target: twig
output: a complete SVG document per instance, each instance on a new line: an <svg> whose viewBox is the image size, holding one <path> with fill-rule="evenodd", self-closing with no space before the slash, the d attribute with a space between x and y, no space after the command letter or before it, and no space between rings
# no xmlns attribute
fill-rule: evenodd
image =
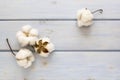
<svg viewBox="0 0 120 80"><path fill-rule="evenodd" d="M94 11L91 13L93 14L97 12L100 12L102 15L103 9L99 9Z"/></svg>
<svg viewBox="0 0 120 80"><path fill-rule="evenodd" d="M13 51L10 45L8 38L7 37L6 41L12 54L15 56L17 55L13 52Z"/></svg>

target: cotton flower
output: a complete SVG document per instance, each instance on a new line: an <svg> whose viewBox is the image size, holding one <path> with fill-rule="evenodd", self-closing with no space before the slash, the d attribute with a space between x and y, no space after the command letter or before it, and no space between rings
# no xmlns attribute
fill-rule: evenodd
<svg viewBox="0 0 120 80"><path fill-rule="evenodd" d="M77 14L77 24L79 27L86 26L90 26L92 24L93 16L92 12L86 8L82 8L84 9L78 11Z"/></svg>
<svg viewBox="0 0 120 80"><path fill-rule="evenodd" d="M15 55L18 65L24 68L27 68L31 66L33 61L35 60L35 59L32 53L29 49L23 49L19 50L19 51L16 55L16 57Z"/></svg>
<svg viewBox="0 0 120 80"><path fill-rule="evenodd" d="M32 53L29 49L24 48L19 50L16 55L15 53L14 53L11 47L8 39L6 39L6 40L11 52L16 59L19 66L24 67L22 68L27 68L31 66L33 61L35 60L35 59Z"/></svg>
<svg viewBox="0 0 120 80"><path fill-rule="evenodd" d="M42 38L36 41L34 47L35 51L41 56L44 57L48 57L50 53L54 50L55 50L53 43L51 43L49 38L45 37L43 38Z"/></svg>
<svg viewBox="0 0 120 80"><path fill-rule="evenodd" d="M27 26L23 26L21 31L18 31L16 35L17 38L19 43L21 44L21 46L34 45L36 40L37 40L38 35L38 31L30 26L31 25L25 25Z"/></svg>

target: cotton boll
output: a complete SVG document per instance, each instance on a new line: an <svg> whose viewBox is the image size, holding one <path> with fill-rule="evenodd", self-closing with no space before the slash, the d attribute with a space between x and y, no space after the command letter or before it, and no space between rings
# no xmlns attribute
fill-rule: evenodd
<svg viewBox="0 0 120 80"><path fill-rule="evenodd" d="M81 19L83 22L87 22L92 21L93 17L93 15L90 10L86 9L88 10L84 10L82 14Z"/></svg>
<svg viewBox="0 0 120 80"><path fill-rule="evenodd" d="M31 29L29 33L29 36L36 36L37 38L38 34L38 30L36 29Z"/></svg>
<svg viewBox="0 0 120 80"><path fill-rule="evenodd" d="M49 52L51 52L55 50L55 48L53 44L54 43L50 43L45 47L47 48Z"/></svg>
<svg viewBox="0 0 120 80"><path fill-rule="evenodd" d="M30 25L26 25L22 27L22 31L18 31L16 35L17 38L19 43L20 43L22 47L29 45L34 45L36 40L37 40L38 35L38 31L36 29L32 28L31 27Z"/></svg>
<svg viewBox="0 0 120 80"><path fill-rule="evenodd" d="M35 60L33 55L31 51L27 49L21 49L16 55L16 59L19 66L26 68L30 67L31 66L33 61Z"/></svg>
<svg viewBox="0 0 120 80"><path fill-rule="evenodd" d="M22 27L22 31L26 33L30 33L28 32L33 28L29 25L26 25Z"/></svg>
<svg viewBox="0 0 120 80"><path fill-rule="evenodd" d="M16 38L18 39L18 41L22 47L27 46L29 43L29 38L20 36L21 37Z"/></svg>
<svg viewBox="0 0 120 80"><path fill-rule="evenodd" d="M78 11L77 16L77 23L79 27L86 26L90 26L92 23L93 15L90 10L89 10L86 8L83 9Z"/></svg>
<svg viewBox="0 0 120 80"><path fill-rule="evenodd" d="M50 53L54 50L55 50L53 43L51 43L49 38L45 37L43 38L41 38L37 40L35 45L34 46L35 51L41 56L44 57L48 57Z"/></svg>

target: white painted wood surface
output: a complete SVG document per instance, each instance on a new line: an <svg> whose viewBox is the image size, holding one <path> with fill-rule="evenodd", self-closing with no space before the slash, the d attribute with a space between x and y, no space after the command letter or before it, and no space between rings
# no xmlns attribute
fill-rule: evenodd
<svg viewBox="0 0 120 80"><path fill-rule="evenodd" d="M113 0L115 1L111 0L16 0L18 1L14 0L1 0L0 5L0 19L27 19L25 18L30 19L36 18L34 19L45 18L75 18L76 16L76 14L77 10L82 8L87 7L91 10L93 11L100 8L104 9L104 14L100 15L97 15L96 13L95 18L101 19L104 18L110 19L111 18L115 18L119 19L120 17L120 7L119 9L120 1L118 0Z"/></svg>
<svg viewBox="0 0 120 80"><path fill-rule="evenodd" d="M120 45L120 7L119 9L120 1L118 0L0 0L0 80L120 80ZM25 69L21 68L17 65L15 60L8 50L9 50L8 46L6 43L5 38L9 38L11 45L14 50L16 50L20 49L20 48L15 36L16 32L21 29L22 26L28 24L29 24L35 28L37 28L39 31L40 36L49 36L56 47L56 51L48 58L42 58L35 54L36 58L36 60L33 65L29 69ZM94 19L98 20L94 20L94 24L90 27L82 28L79 29L76 25L76 21L73 20L69 21L66 20L72 19L76 19L76 13L78 9L84 8L85 7L89 8L92 11L102 8L104 10L103 14L94 14ZM41 19L63 19L65 21L38 21ZM80 50L92 50L95 52L83 52ZM107 49L107 52L102 51ZM109 51L114 50L111 52ZM15 20L17 19L18 21ZM28 21L23 21L26 20Z"/></svg>
<svg viewBox="0 0 120 80"><path fill-rule="evenodd" d="M16 32L21 29L22 26L26 24L29 24L35 28L37 28L39 31L39 35L42 36L49 36L54 44L55 44L56 48L56 50L119 50L120 48L120 21L95 21L93 25L91 27L81 28L80 29L76 26L76 22L74 21L54 21L38 22L34 21L26 22L22 21L18 22L17 21L15 22L0 22L0 26L2 26L0 32L1 33L0 36L3 36L1 37L0 38L0 50L4 50L9 49L7 46L5 39L8 38L10 39L11 45L13 48L14 49L19 49L18 43L16 37Z"/></svg>
<svg viewBox="0 0 120 80"><path fill-rule="evenodd" d="M13 56L9 53L11 52L0 52L0 60L1 58L0 65L0 80L120 80L120 61L119 63L120 56L120 52L55 52L48 58L42 58L37 55L36 54L36 59L33 65L28 69L23 69L17 65L15 60Z"/></svg>

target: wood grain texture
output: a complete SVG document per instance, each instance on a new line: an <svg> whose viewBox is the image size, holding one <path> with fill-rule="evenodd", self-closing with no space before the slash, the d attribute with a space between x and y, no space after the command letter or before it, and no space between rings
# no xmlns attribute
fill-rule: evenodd
<svg viewBox="0 0 120 80"><path fill-rule="evenodd" d="M120 50L120 7L119 9L120 4L120 0L66 0L0 0L0 80L120 80L120 52L113 52L115 51L110 52L108 51L113 50ZM10 54L8 46L6 43L5 39L8 38L13 49L16 50L20 49L20 47L15 36L17 31L21 29L22 26L28 24L29 24L40 31L39 32L40 37L46 36L50 37L51 41L55 44L56 50L56 51L51 54L48 58L43 58L35 54L36 59L32 66L28 69L24 69L18 66L16 62L14 57ZM100 20L95 20L93 25L90 27L78 28L76 25L76 21L73 20L69 21L40 21L37 19L76 19L76 13L79 9L83 8L86 7L92 11L93 11L100 8L104 10L103 14L102 15L98 14L94 14L94 19L98 19ZM80 50L96 50L96 52L80 52ZM102 50L107 50L108 52L98 52ZM22 21L15 21L16 19L20 20ZM9 20L13 20L14 21L9 21ZM33 21L28 21L31 20Z"/></svg>
<svg viewBox="0 0 120 80"><path fill-rule="evenodd" d="M49 36L51 40L55 45L56 46L56 50L119 50L120 48L120 21L95 21L93 25L90 27L80 28L80 29L76 26L76 22L74 21L65 21L67 22L61 21L51 21L41 22L31 21L27 22L22 21L18 22L12 21L14 22L8 22L5 21L1 22L0 23L1 28L0 33L0 50L9 50L9 49L6 43L5 39L8 38L9 38L11 45L13 48L14 49L19 49L19 43L17 41L16 36L16 32L21 29L22 26L26 24L29 24L35 28L39 30L39 34L41 37L45 36Z"/></svg>
<svg viewBox="0 0 120 80"><path fill-rule="evenodd" d="M24 80L24 75L22 69L23 68L19 68L15 61L15 58L9 53L11 52L7 52L3 53L5 52L0 52L0 80Z"/></svg>
<svg viewBox="0 0 120 80"><path fill-rule="evenodd" d="M48 18L76 18L76 14L77 10L78 10L85 7L89 8L92 12L93 11L97 9L101 8L105 11L104 12L102 15L95 14L95 18L101 19L105 18L109 19L114 18L120 19L120 7L119 9L120 1L118 0L114 0L116 1L110 0L43 0L45 1L41 0L1 0L0 5L0 19L17 19L15 18L20 19L34 19L32 18L36 19L43 18L43 19Z"/></svg>
<svg viewBox="0 0 120 80"><path fill-rule="evenodd" d="M27 69L23 69L17 65L15 60L13 56L9 53L11 52L0 52L0 80L37 80L119 80L120 78L120 62L119 64L120 58L120 52L56 52L52 54L49 58L41 58L40 56L36 55L36 60L31 67Z"/></svg>

